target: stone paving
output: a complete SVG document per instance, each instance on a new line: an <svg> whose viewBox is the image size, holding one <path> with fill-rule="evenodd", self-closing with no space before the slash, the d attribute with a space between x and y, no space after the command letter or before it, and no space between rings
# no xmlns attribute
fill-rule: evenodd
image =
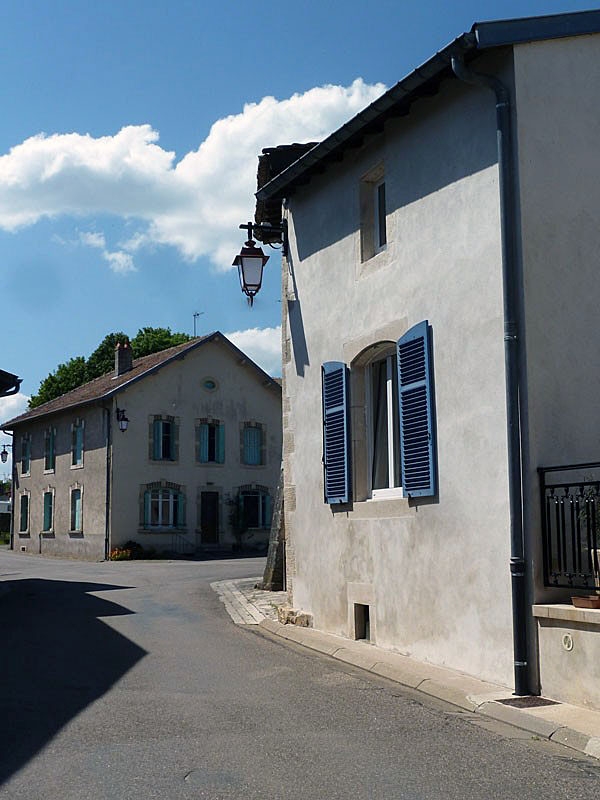
<svg viewBox="0 0 600 800"><path fill-rule="evenodd" d="M277 608L285 603L287 599L287 592L274 592L257 589L256 585L262 579L259 577L239 580L230 580L211 583L211 588L218 594L221 601L234 622L241 625L259 625L264 619L277 620Z"/></svg>

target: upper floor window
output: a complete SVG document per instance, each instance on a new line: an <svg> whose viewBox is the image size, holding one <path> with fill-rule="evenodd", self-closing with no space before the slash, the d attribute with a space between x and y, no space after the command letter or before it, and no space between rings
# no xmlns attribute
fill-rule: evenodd
<svg viewBox="0 0 600 800"><path fill-rule="evenodd" d="M196 460L200 463L212 463L223 464L225 459L225 435L224 426L219 420L198 420L196 427Z"/></svg>
<svg viewBox="0 0 600 800"><path fill-rule="evenodd" d="M246 465L264 465L265 461L264 454L264 427L261 423L247 422L242 426L242 463Z"/></svg>
<svg viewBox="0 0 600 800"><path fill-rule="evenodd" d="M151 485L147 486L143 494L143 510L142 515L144 528L181 528L185 526L185 495L181 487L173 485Z"/></svg>
<svg viewBox="0 0 600 800"><path fill-rule="evenodd" d="M176 461L178 457L178 422L175 417L167 416L154 416L150 425L150 456L151 460L159 460Z"/></svg>
<svg viewBox="0 0 600 800"><path fill-rule="evenodd" d="M42 532L52 532L54 527L54 489L49 488L43 492L43 525Z"/></svg>
<svg viewBox="0 0 600 800"><path fill-rule="evenodd" d="M71 430L71 465L75 467L83 466L84 438L84 420L77 419L72 425Z"/></svg>
<svg viewBox="0 0 600 800"><path fill-rule="evenodd" d="M387 220L386 187L383 164L382 163L364 176L360 183L359 201L360 205L360 227L361 261L366 261L384 249L387 243Z"/></svg>
<svg viewBox="0 0 600 800"><path fill-rule="evenodd" d="M71 488L70 497L70 532L81 532L83 528L82 527L82 490L81 486L77 485Z"/></svg>
<svg viewBox="0 0 600 800"><path fill-rule="evenodd" d="M20 495L19 522L19 533L29 533L29 493L27 492Z"/></svg>
<svg viewBox="0 0 600 800"><path fill-rule="evenodd" d="M44 471L55 471L56 455L55 449L56 447L56 429L50 426L44 433Z"/></svg>
<svg viewBox="0 0 600 800"><path fill-rule="evenodd" d="M25 434L21 436L21 474L24 476L30 474L31 466L31 434Z"/></svg>

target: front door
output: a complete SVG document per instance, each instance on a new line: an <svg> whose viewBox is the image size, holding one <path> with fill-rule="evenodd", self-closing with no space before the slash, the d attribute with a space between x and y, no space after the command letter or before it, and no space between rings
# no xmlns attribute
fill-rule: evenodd
<svg viewBox="0 0 600 800"><path fill-rule="evenodd" d="M201 491L201 498L200 521L202 544L218 544L219 514L219 493L214 491Z"/></svg>

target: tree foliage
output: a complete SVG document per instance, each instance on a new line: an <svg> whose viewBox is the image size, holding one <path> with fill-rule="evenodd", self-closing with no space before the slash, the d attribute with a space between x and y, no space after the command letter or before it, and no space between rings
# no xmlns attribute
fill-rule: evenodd
<svg viewBox="0 0 600 800"><path fill-rule="evenodd" d="M114 368L114 351L117 343L129 340L128 335L121 331L107 334L98 346L86 360L83 356L78 356L59 366L42 381L37 394L33 395L29 401L29 409L34 408L66 393L91 380L109 372ZM170 328L143 327L130 341L134 358L139 358L189 341L191 337L185 333L171 332Z"/></svg>

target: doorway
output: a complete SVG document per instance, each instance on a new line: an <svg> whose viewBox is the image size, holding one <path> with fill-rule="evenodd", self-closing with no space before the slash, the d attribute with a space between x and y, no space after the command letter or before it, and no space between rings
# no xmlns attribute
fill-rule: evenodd
<svg viewBox="0 0 600 800"><path fill-rule="evenodd" d="M218 544L219 520L219 492L213 491L201 491L200 514L201 541L203 545Z"/></svg>

